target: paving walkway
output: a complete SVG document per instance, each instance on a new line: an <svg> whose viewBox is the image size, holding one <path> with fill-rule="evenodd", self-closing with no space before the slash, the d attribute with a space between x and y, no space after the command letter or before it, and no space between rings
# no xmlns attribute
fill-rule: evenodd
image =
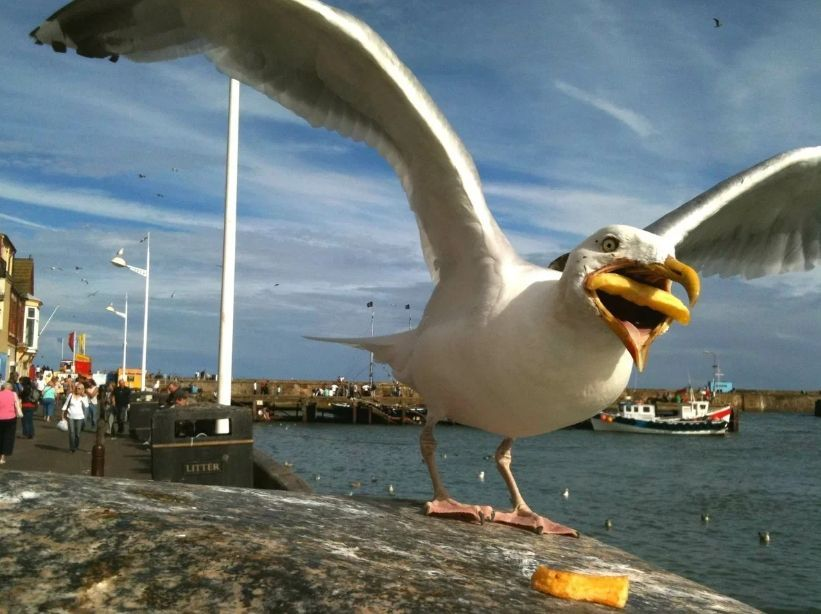
<svg viewBox="0 0 821 614"><path fill-rule="evenodd" d="M74 475L91 475L91 452L96 440L96 433L85 431L81 434L80 449L74 453L69 451L68 434L56 428L54 421L47 423L40 417L35 417L35 435L33 439L24 438L21 434L21 420L17 421L17 434L13 454L7 457L7 463L0 466L0 471L5 470L40 471ZM113 438L106 436L104 440L105 453L104 476L109 477L151 480L151 456L149 448L143 446L126 435Z"/></svg>

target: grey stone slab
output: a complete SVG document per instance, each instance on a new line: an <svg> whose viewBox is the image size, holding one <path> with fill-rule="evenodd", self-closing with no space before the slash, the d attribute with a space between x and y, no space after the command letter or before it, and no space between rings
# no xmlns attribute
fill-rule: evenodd
<svg viewBox="0 0 821 614"><path fill-rule="evenodd" d="M539 536L496 524L477 525L425 517L419 502L126 480L34 472L0 471L0 584L7 611L142 611L425 612L542 611L605 612L611 608L552 598L529 588L529 578L538 564L582 572L630 576L629 612L756 612L752 608L688 580L655 568L631 555L590 538Z"/></svg>

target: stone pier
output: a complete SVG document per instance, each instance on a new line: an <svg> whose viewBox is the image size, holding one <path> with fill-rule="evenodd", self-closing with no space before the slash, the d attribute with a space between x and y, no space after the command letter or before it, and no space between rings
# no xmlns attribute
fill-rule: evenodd
<svg viewBox="0 0 821 614"><path fill-rule="evenodd" d="M750 607L588 537L540 536L492 523L481 525L430 518L423 514L419 502L118 479L5 469L0 472L0 580L4 611L91 611L214 612L218 611L291 612L606 612L611 608L552 598L529 588L529 578L538 564L588 573L630 576L629 612L755 612Z"/></svg>

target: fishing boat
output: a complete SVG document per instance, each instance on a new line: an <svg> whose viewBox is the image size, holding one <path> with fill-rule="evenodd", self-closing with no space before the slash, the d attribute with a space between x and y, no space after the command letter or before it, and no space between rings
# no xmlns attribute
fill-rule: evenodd
<svg viewBox="0 0 821 614"><path fill-rule="evenodd" d="M662 404L635 402L628 400L621 401L616 408L603 411L591 419L593 430L599 432L621 432L675 435L724 435L728 430L733 411L730 405L713 408L708 400L695 400L691 390L690 399L683 402Z"/></svg>

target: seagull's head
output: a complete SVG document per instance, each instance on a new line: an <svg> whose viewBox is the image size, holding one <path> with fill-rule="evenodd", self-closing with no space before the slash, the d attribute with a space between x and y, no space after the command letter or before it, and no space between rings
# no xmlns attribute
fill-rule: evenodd
<svg viewBox="0 0 821 614"><path fill-rule="evenodd" d="M673 320L685 325L691 320L688 306L671 293L673 282L681 284L686 292L691 306L696 303L700 290L699 277L694 270L675 258L673 244L663 237L631 226L613 225L604 228L591 235L570 253L564 266L563 278L569 276L594 311L622 342L632 357L638 369L643 370L650 346L656 337L666 332Z"/></svg>

